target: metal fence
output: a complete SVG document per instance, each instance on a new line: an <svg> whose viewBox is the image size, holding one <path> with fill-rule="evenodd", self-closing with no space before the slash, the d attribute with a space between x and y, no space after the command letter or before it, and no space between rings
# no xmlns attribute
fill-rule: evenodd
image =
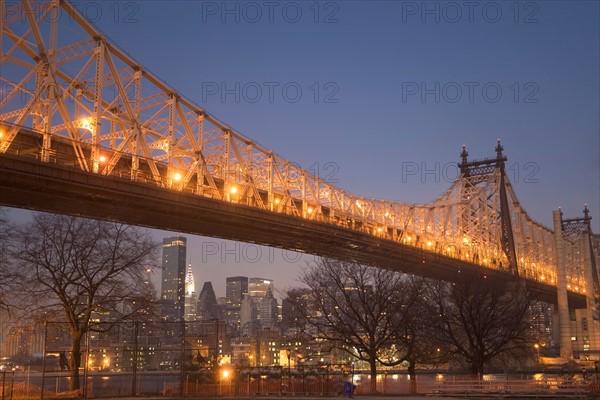
<svg viewBox="0 0 600 400"><path fill-rule="evenodd" d="M209 383L197 373L185 374L182 384L179 374L168 374L160 372L139 374L136 381L135 396L160 396L167 397L178 396L206 398L223 397L292 396L334 397L344 395L344 386L351 378L341 374L294 376L270 376L267 371L240 371L232 370L231 374ZM441 379L435 375L417 375L413 385L406 375L379 375L377 379L376 392L372 394L368 375L357 374L352 381L356 383L355 395L398 395L414 393L450 396L471 396L484 397L489 396L516 397L584 397L594 393L600 393L600 384L594 381L556 377L551 377L540 379L515 379L499 378L484 380L475 380L459 376L445 376ZM50 374L46 377L43 391L35 374L24 372L3 372L2 377L2 400L8 400L24 398L110 398L131 396L132 375L128 373L109 373L93 372L86 377L85 391L69 391L67 374Z"/></svg>

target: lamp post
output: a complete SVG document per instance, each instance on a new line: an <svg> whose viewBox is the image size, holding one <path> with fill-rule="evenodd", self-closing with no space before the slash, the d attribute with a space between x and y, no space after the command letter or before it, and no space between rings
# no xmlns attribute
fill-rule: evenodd
<svg viewBox="0 0 600 400"><path fill-rule="evenodd" d="M290 393L291 391L291 364L290 359L291 353L291 349L287 348L289 349L286 349L286 353L288 365L288 387L287 389Z"/></svg>
<svg viewBox="0 0 600 400"><path fill-rule="evenodd" d="M302 393L305 394L306 392L305 383L304 364L304 359L299 357L297 361L298 361L298 365L301 367L302 381Z"/></svg>
<svg viewBox="0 0 600 400"><path fill-rule="evenodd" d="M539 344L536 343L534 346L536 350L537 354L537 361L539 364L540 359L539 350Z"/></svg>

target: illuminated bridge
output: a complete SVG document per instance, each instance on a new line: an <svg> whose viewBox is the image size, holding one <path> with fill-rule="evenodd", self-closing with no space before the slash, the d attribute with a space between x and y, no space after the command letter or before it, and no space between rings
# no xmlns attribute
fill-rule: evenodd
<svg viewBox="0 0 600 400"><path fill-rule="evenodd" d="M568 220L556 211L554 230L533 221L519 202L504 170L506 159L499 141L492 159L470 160L464 147L459 161L460 175L446 192L428 204L412 204L365 198L337 188L242 135L201 108L156 77L85 20L70 3L62 0L2 2L0 129L0 205L79 215L194 234L251 242L367 264L454 282L469 273L488 279L521 278L545 301L580 309L592 304L598 278L595 269L598 247L591 234L587 208L582 218Z"/></svg>

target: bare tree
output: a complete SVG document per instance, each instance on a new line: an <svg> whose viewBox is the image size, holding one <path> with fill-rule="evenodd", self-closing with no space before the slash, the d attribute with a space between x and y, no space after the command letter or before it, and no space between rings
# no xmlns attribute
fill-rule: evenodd
<svg viewBox="0 0 600 400"><path fill-rule="evenodd" d="M88 331L92 329L91 318L100 313L111 312L116 321L132 316L148 306L152 293L144 279L144 271L149 264L154 262L157 246L145 230L113 223L109 223L60 215L36 214L32 222L15 230L12 239L14 244L11 252L15 267L24 273L20 292L28 298L29 312L37 314L62 313L68 326L71 339L71 356L69 362L71 390L79 389L79 370L81 363L82 341Z"/></svg>
<svg viewBox="0 0 600 400"><path fill-rule="evenodd" d="M491 360L508 355L517 357L530 353L538 337L534 327L535 316L531 309L533 299L523 283L519 281L492 281L483 276L466 277L456 284L437 282L430 284L430 314L432 318L432 330L444 341L454 356L468 364L474 377L480 379L486 366Z"/></svg>
<svg viewBox="0 0 600 400"><path fill-rule="evenodd" d="M402 286L397 288L404 293L400 298L401 303L393 308L394 315L393 319L395 336L393 342L392 355L394 359L399 359L408 363L408 372L411 383L411 393L416 393L416 364L427 364L431 365L445 361L447 352L444 344L435 333L431 332L430 325L429 305L427 299L428 280L420 277L406 275L402 281Z"/></svg>
<svg viewBox="0 0 600 400"><path fill-rule="evenodd" d="M397 335L397 312L401 309L409 309L417 296L406 283L405 276L391 271L367 267L353 263L325 259L321 259L316 265L304 271L299 280L309 287L312 293L313 301L311 306L304 308L303 317L319 338L327 340L331 346L345 351L355 358L369 363L371 377L370 388L372 393L376 393L376 376L378 363L389 366L397 365L404 361L393 348Z"/></svg>
<svg viewBox="0 0 600 400"><path fill-rule="evenodd" d="M11 285L20 280L19 277L18 271L14 271L9 268L9 263L10 259L8 255L9 245L9 223L6 210L0 207L0 309L8 309L9 303L8 293L9 295Z"/></svg>

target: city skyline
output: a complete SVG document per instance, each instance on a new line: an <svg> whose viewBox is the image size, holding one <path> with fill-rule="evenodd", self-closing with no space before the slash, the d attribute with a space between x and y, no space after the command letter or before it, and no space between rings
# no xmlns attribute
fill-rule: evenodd
<svg viewBox="0 0 600 400"><path fill-rule="evenodd" d="M244 276L234 275L227 275L221 281L219 276L223 274L223 271L218 271L219 275L218 280L214 280L202 278L203 270L201 265L196 265L188 259L188 266L186 271L192 270L193 275L193 281L195 284L196 290L195 295L198 296L204 284L210 282L214 289L217 299L221 298L225 299L227 292L227 280L231 278L245 278L248 280L269 280L271 283L271 287L275 289L272 292L275 298L277 298L280 302L285 296L285 291L294 287L301 286L301 284L283 287L278 287L276 280L269 277L270 276L262 277L255 276L253 272ZM161 280L162 270L153 270L150 275L152 281L159 293L161 289ZM208 276L212 276L214 272L209 272ZM188 279L189 273L186 273L186 280ZM236 269L232 265L232 270Z"/></svg>

